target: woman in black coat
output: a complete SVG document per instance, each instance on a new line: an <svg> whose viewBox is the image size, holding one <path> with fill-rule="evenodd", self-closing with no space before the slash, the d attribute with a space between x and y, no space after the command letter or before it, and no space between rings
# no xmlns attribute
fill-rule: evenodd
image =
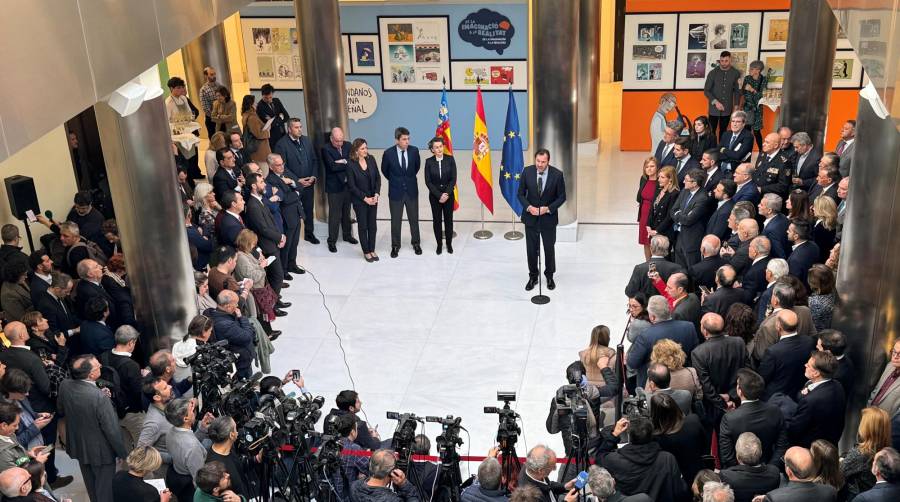
<svg viewBox="0 0 900 502"><path fill-rule="evenodd" d="M381 185L381 179L374 156L368 155L367 142L361 138L357 138L351 143L350 158L347 169L347 180L352 202L357 219L360 244L366 261L371 263L379 260L375 250L377 227L377 207Z"/></svg>
<svg viewBox="0 0 900 502"><path fill-rule="evenodd" d="M435 155L425 161L425 184L429 191L429 200L431 207L433 219L433 228L437 245L436 254L440 255L442 251L442 234L446 241L447 252L452 254L454 191L457 180L457 171L454 156L444 155L444 146L443 139L435 136L429 143L429 149Z"/></svg>
<svg viewBox="0 0 900 502"><path fill-rule="evenodd" d="M669 238L670 248L674 245L675 232L670 209L675 202L678 196L677 179L674 167L670 166L666 166L659 170L658 179L658 186L651 211L648 223L648 233L651 237L660 234Z"/></svg>
<svg viewBox="0 0 900 502"><path fill-rule="evenodd" d="M690 145L690 151L691 157L699 162L704 152L710 149L717 149L719 139L716 137L715 132L710 129L708 118L705 116L699 116L693 123L693 129L690 135L691 140Z"/></svg>
<svg viewBox="0 0 900 502"><path fill-rule="evenodd" d="M654 440L659 444L663 451L667 451L675 457L684 480L693 480L697 473L704 468L703 457L709 454L710 448L709 441L699 417L695 414L685 415L670 394L655 393L650 400L650 410L653 427Z"/></svg>

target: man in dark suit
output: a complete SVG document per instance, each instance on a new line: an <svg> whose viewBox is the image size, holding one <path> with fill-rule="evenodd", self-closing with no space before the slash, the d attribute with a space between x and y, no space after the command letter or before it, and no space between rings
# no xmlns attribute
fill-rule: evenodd
<svg viewBox="0 0 900 502"><path fill-rule="evenodd" d="M245 202L243 196L239 193L230 191L223 194L220 204L223 209L219 216L217 231L219 244L226 244L236 248L236 239L241 230L246 228L242 215L245 208Z"/></svg>
<svg viewBox="0 0 900 502"><path fill-rule="evenodd" d="M746 122L746 114L741 111L736 111L731 114L729 126L729 130L722 135L719 145L720 158L722 167L727 171L734 172L738 165L748 161L752 153L754 142L753 134L745 128Z"/></svg>
<svg viewBox="0 0 900 502"><path fill-rule="evenodd" d="M229 140L229 144L228 147L235 156L235 165L238 167L242 167L247 163L251 162L250 155L245 152L240 132L235 130L230 132L228 136Z"/></svg>
<svg viewBox="0 0 900 502"><path fill-rule="evenodd" d="M760 190L761 194L775 193L784 198L788 197L791 181L791 171L792 167L788 156L779 150L779 137L777 133L769 133L763 141L762 152L757 159L753 177L754 182Z"/></svg>
<svg viewBox="0 0 900 502"><path fill-rule="evenodd" d="M52 280L53 263L46 249L42 248L33 252L29 257L29 286L32 305L36 306L40 297L48 288Z"/></svg>
<svg viewBox="0 0 900 502"><path fill-rule="evenodd" d="M353 236L350 215L351 202L347 186L347 168L351 143L344 140L344 131L339 127L333 127L330 133L329 142L324 145L321 150L321 157L325 171L325 190L328 201L328 234L327 243L329 251L333 253L337 252L336 244L339 226L342 231L344 241L354 245L359 243Z"/></svg>
<svg viewBox="0 0 900 502"><path fill-rule="evenodd" d="M809 380L798 396L796 413L787 423L788 436L792 444L808 447L815 439L825 439L834 445L838 444L843 432L845 413L845 393L840 383L832 379L838 368L837 359L829 352L815 350L808 357L805 367L804 376Z"/></svg>
<svg viewBox="0 0 900 502"><path fill-rule="evenodd" d="M736 273L740 279L751 265L753 260L749 257L750 251L750 245L754 238L758 237L758 225L755 219L749 218L745 218L738 221L737 226L738 247L723 247L720 254L726 262L734 267ZM736 207L733 213L736 213L741 209Z"/></svg>
<svg viewBox="0 0 900 502"><path fill-rule="evenodd" d="M834 165L835 167L839 167L841 176L848 176L850 175L855 149L856 120L849 120L841 127L841 138L835 148L835 153L838 158Z"/></svg>
<svg viewBox="0 0 900 502"><path fill-rule="evenodd" d="M815 347L815 341L806 335L797 333L798 321L797 314L790 310L785 309L778 312L776 321L776 325L779 336L779 341L768 347L765 351L758 367L758 372L766 382L766 387L764 398L768 399L778 392L792 398L799 392L805 382L804 368L810 353Z"/></svg>
<svg viewBox="0 0 900 502"><path fill-rule="evenodd" d="M810 267L818 261L820 252L818 245L809 239L811 234L810 225L806 220L796 219L792 220L788 228L787 236L792 245L792 249L789 252L787 259L791 275L801 280L806 288L809 288L807 277Z"/></svg>
<svg viewBox="0 0 900 502"><path fill-rule="evenodd" d="M892 502L900 499L900 455L895 448L886 447L876 453L873 461L872 472L876 479L876 483L870 490L863 492L856 496L853 500L859 502Z"/></svg>
<svg viewBox="0 0 900 502"><path fill-rule="evenodd" d="M81 279L76 286L75 295L76 299L75 306L80 317L86 318L86 306L91 299L98 297L104 299L107 303L110 310L109 320L109 324L112 329L117 328L120 324L114 301L107 291L102 287L101 282L103 275L103 269L96 261L89 259L81 261L78 265L78 272Z"/></svg>
<svg viewBox="0 0 900 502"><path fill-rule="evenodd" d="M269 284L275 293L279 296L284 280L284 272L280 255L280 250L286 244L286 236L280 232L276 225L271 213L262 200L266 185L261 175L257 173L251 173L247 180L251 189L250 197L246 205L245 213L247 226L257 234L259 247L266 258L275 256L275 260L265 268ZM287 306L279 300L275 307L282 308Z"/></svg>
<svg viewBox="0 0 900 502"><path fill-rule="evenodd" d="M715 203L718 199L714 193L715 189L719 182L725 179L725 174L719 165L719 151L715 149L706 150L699 161L699 166L706 172L706 179L702 188L706 193L712 207L715 207Z"/></svg>
<svg viewBox="0 0 900 502"><path fill-rule="evenodd" d="M724 318L732 305L736 303L747 303L747 293L742 287L735 287L736 278L736 274L732 266L726 264L720 267L715 273L715 289L711 294L703 296L700 312L702 316L708 313L714 313Z"/></svg>
<svg viewBox="0 0 900 502"><path fill-rule="evenodd" d="M110 328L108 321L110 314L110 304L102 297L98 296L90 299L87 303L83 317L79 337L81 352L96 355L113 348L115 344L114 330Z"/></svg>
<svg viewBox="0 0 900 502"><path fill-rule="evenodd" d="M66 274L59 272L53 272L51 282L46 292L40 296L34 307L41 313L48 322L49 330L61 332L69 336L76 334L80 330L79 326L81 321L76 314L74 306L69 302L68 298L74 286L72 278Z"/></svg>
<svg viewBox="0 0 900 502"><path fill-rule="evenodd" d="M673 128L666 126L663 139L656 147L654 153L654 157L659 164L660 168L666 166L672 166L675 164L674 151L675 140L680 136Z"/></svg>
<svg viewBox="0 0 900 502"><path fill-rule="evenodd" d="M719 256L720 246L720 241L718 237L714 235L706 235L701 242L700 247L701 260L690 267L690 276L696 291L700 291L700 285L713 290L716 286L716 276L718 269L727 263Z"/></svg>
<svg viewBox="0 0 900 502"><path fill-rule="evenodd" d="M550 476L556 468L556 456L554 451L542 445L538 445L532 448L528 453L526 462L519 474L518 487L522 488L531 487L536 488L540 494L539 502L555 502L558 496L566 493L567 489L562 483L551 481Z"/></svg>
<svg viewBox="0 0 900 502"><path fill-rule="evenodd" d="M684 177L690 172L695 169L700 169L700 165L697 159L693 159L690 154L690 140L686 137L679 137L675 142L673 149L674 160L674 164L678 181L680 187L684 187ZM700 187L704 186L701 182Z"/></svg>
<svg viewBox="0 0 900 502"><path fill-rule="evenodd" d="M779 487L780 481L780 473L776 466L762 462L762 445L758 437L751 432L744 432L738 436L735 446L735 456L738 464L728 468L723 468L719 473L723 482L728 484L734 491L734 502L751 502L755 495L771 491Z"/></svg>
<svg viewBox="0 0 900 502"><path fill-rule="evenodd" d="M644 396L649 410L651 399L654 394L666 394L672 397L685 416L692 413L692 408L693 396L689 391L682 389L671 389L671 375L669 369L664 365L660 363L651 363L647 370L647 379L645 389L646 393Z"/></svg>
<svg viewBox="0 0 900 502"><path fill-rule="evenodd" d="M761 236L752 239L748 250L751 262L741 278L742 288L747 294L747 298L744 302L751 306L753 300L767 287L766 274L766 268L770 259L770 242L768 238Z"/></svg>
<svg viewBox="0 0 900 502"><path fill-rule="evenodd" d="M777 258L786 258L789 245L787 238L787 232L789 221L787 217L781 212L783 199L779 195L772 193L764 195L758 205L758 211L759 217L762 221L762 230L761 235L769 239L771 246L771 256Z"/></svg>
<svg viewBox="0 0 900 502"><path fill-rule="evenodd" d="M838 184L841 178L839 171L835 168L830 166L825 166L819 168L814 184L809 191L809 200L811 205L818 196L827 196L833 199L836 205L840 203L840 199L837 194Z"/></svg>
<svg viewBox="0 0 900 502"><path fill-rule="evenodd" d="M66 452L70 457L78 461L89 497L94 501L113 501L112 482L115 471L117 458L124 461L128 453L125 448L116 412L109 397L95 384L101 373L101 365L94 356L86 355L77 358L72 362L71 379L64 380L60 385L58 403L59 413L65 415L67 423Z"/></svg>
<svg viewBox="0 0 900 502"><path fill-rule="evenodd" d="M698 342L698 338L693 324L686 321L672 320L668 302L663 296L656 295L649 299L647 309L652 326L646 329L633 343L627 352L626 361L627 366L637 372L638 386L644 387L646 380L646 372L653 346L659 340L667 338L680 343L686 355L690 356L691 352Z"/></svg>
<svg viewBox="0 0 900 502"><path fill-rule="evenodd" d="M260 119L265 123L271 119L273 120L269 128L270 136L268 140L270 145L270 149L274 151L275 147L280 139L285 135L285 125L291 117L280 100L274 97L275 88L270 84L264 84L261 88L261 98L257 105L256 112Z"/></svg>
<svg viewBox="0 0 900 502"><path fill-rule="evenodd" d="M746 432L752 432L761 442L761 462L767 464L778 464L789 445L782 411L776 406L761 400L765 383L760 375L747 368L743 368L737 371L736 386L737 401L731 398L732 402L740 401L735 410L726 413L722 418L719 430L719 451L723 468L736 465L735 444L740 435Z"/></svg>
<svg viewBox="0 0 900 502"><path fill-rule="evenodd" d="M536 152L533 165L524 168L518 190L518 199L524 209L521 216L521 220L525 226L529 279L525 287L526 291L532 290L539 280L539 267L538 260L540 253L539 247L543 241L544 258L545 262L544 273L547 279L547 287L551 290L556 288L553 276L556 270L555 261L556 228L558 223L558 211L566 199L565 182L562 171L550 165L550 152L542 148Z"/></svg>
<svg viewBox="0 0 900 502"><path fill-rule="evenodd" d="M418 148L410 144L410 131L404 127L398 127L394 133L396 144L384 151L381 166L382 173L388 181L388 190L389 206L391 217L391 258L397 258L401 244L401 235L403 212L405 208L410 228L412 246L416 255L421 255L420 237L418 215L418 184L416 176L421 166L421 161Z"/></svg>
<svg viewBox="0 0 900 502"><path fill-rule="evenodd" d="M321 242L314 236L314 186L316 182L320 164L314 147L309 138L302 134L302 124L299 118L292 118L288 121L289 133L281 138L276 145L273 151L281 156L286 170L294 175L298 182L297 188L304 211L304 239L313 244Z"/></svg>
<svg viewBox="0 0 900 502"><path fill-rule="evenodd" d="M713 235L722 240L729 238L731 232L728 226L728 219L735 204L733 197L736 191L736 183L732 180L724 179L715 184L713 191L713 200L717 203L713 206L713 211L707 223L706 230L706 235Z"/></svg>
<svg viewBox="0 0 900 502"><path fill-rule="evenodd" d="M194 247L197 252L197 259L193 263L195 270L204 271L209 263L209 259L214 247L214 243L209 237L202 234L202 230L193 224L191 208L187 207L184 210L185 227L189 245Z"/></svg>
<svg viewBox="0 0 900 502"><path fill-rule="evenodd" d="M736 203L743 201L749 201L756 205L759 201L761 197L760 191L752 179L752 166L748 163L744 163L737 166L735 170L733 179L736 184L736 191L732 200Z"/></svg>
<svg viewBox="0 0 900 502"><path fill-rule="evenodd" d="M696 370L703 392L704 407L710 423L717 424L731 402L737 400L736 383L738 371L749 364L749 358L745 343L739 338L724 335L724 317L716 313L706 313L701 320L701 333L705 340L691 352L691 364Z"/></svg>
<svg viewBox="0 0 900 502"><path fill-rule="evenodd" d="M665 291L668 298L672 303L672 319L687 321L694 325L695 330L699 332L699 325L701 305L698 296L694 293L690 292L690 283L687 274L680 272L671 275L665 285Z"/></svg>
<svg viewBox="0 0 900 502"><path fill-rule="evenodd" d="M281 199L279 205L284 224L285 244L281 249L281 259L286 279L291 279L290 273L304 274L305 270L298 265L296 260L300 231L300 224L303 214L303 207L296 189L299 185L298 180L290 173L285 170L284 162L280 155L272 154L267 158L270 171L266 179L268 184L278 189Z"/></svg>
<svg viewBox="0 0 900 502"><path fill-rule="evenodd" d="M784 486L766 493L764 498L764 502L834 502L837 497L836 491L832 486L822 483L813 482L812 480L816 475L817 467L814 463L810 452L805 448L795 446L787 450L785 457L785 464L788 483Z"/></svg>
<svg viewBox="0 0 900 502"><path fill-rule="evenodd" d="M792 138L792 143L794 147L795 159L792 175L792 189L809 189L815 181L821 156L814 148L812 141L807 133L802 131L795 134Z"/></svg>
<svg viewBox="0 0 900 502"><path fill-rule="evenodd" d="M838 366L833 378L841 384L846 396L850 394L853 390L856 375L854 365L852 361L845 353L847 346L846 336L841 331L830 329L826 329L818 332L817 350L829 352L835 356Z"/></svg>
<svg viewBox="0 0 900 502"><path fill-rule="evenodd" d="M708 212L709 208L706 193L700 189L705 180L705 173L699 169L693 169L684 177L684 187L672 207L671 214L675 229L678 234L675 245L675 261L686 268L700 261L700 243L705 233Z"/></svg>
<svg viewBox="0 0 900 502"><path fill-rule="evenodd" d="M219 168L213 177L213 189L217 200L221 205L223 195L227 192L236 192L240 193L243 189L245 181L242 172L237 168L234 154L229 148L222 148L216 152L216 158L219 165Z"/></svg>
<svg viewBox="0 0 900 502"><path fill-rule="evenodd" d="M775 284L778 279L789 274L789 268L786 260L774 258L769 260L765 272L766 287L755 301L755 307L757 323L762 323L767 316L767 310L770 306Z"/></svg>
<svg viewBox="0 0 900 502"><path fill-rule="evenodd" d="M630 298L635 296L638 292L642 292L649 297L659 293L648 276L648 272L650 268L650 263L654 266L661 279L665 281L673 274L679 272L684 272L684 269L679 265L667 260L666 257L669 252L669 241L667 237L658 234L652 237L650 242L651 252L651 257L649 261L641 262L634 267L631 277L625 289L625 295Z"/></svg>

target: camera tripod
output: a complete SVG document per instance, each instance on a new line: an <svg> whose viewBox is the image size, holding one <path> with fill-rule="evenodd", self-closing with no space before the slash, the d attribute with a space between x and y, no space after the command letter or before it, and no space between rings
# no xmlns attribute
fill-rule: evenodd
<svg viewBox="0 0 900 502"><path fill-rule="evenodd" d="M578 475L579 473L588 469L590 465L588 450L588 439L587 414L586 410L576 410L569 413L568 418L570 422L569 448L567 454L566 464L561 473L559 481L564 483Z"/></svg>
<svg viewBox="0 0 900 502"><path fill-rule="evenodd" d="M459 463L460 459L458 454L455 449L451 447L441 453L441 462L436 475L435 485L430 494L431 496L423 500L431 500L434 502L459 502L460 498L460 487L462 483Z"/></svg>
<svg viewBox="0 0 900 502"><path fill-rule="evenodd" d="M508 493L516 488L521 465L515 447L515 441L505 439L500 442L501 468L501 487Z"/></svg>
<svg viewBox="0 0 900 502"><path fill-rule="evenodd" d="M258 472L260 483L260 497L263 502L278 500L294 502L308 502L314 499L318 501L316 481L319 479L315 470L307 443L304 437L300 437L295 443L290 465L285 462L285 458L278 453L278 449L274 446L265 448L262 461L259 465ZM277 499L275 493L280 493Z"/></svg>

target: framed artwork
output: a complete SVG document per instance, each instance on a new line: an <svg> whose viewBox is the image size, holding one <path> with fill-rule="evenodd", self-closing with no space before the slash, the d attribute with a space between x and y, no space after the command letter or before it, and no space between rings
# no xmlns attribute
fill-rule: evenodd
<svg viewBox="0 0 900 502"><path fill-rule="evenodd" d="M701 13L680 15L677 45L679 51L675 72L675 89L703 89L708 72L719 66L720 53L726 50L731 53L731 63L742 75L746 74L750 62L756 59L759 52L760 12L744 12L740 13Z"/></svg>
<svg viewBox="0 0 900 502"><path fill-rule="evenodd" d="M635 14L625 16L625 50L623 66L623 89L628 90L655 89L669 89L673 88L676 55L675 46L678 14Z"/></svg>
<svg viewBox="0 0 900 502"><path fill-rule="evenodd" d="M789 11L770 11L763 13L763 17L762 36L760 50L785 50L788 37Z"/></svg>
<svg viewBox="0 0 900 502"><path fill-rule="evenodd" d="M241 18L241 27L250 88L258 89L265 84L272 84L277 89L302 89L302 83L297 24L295 18Z"/></svg>
<svg viewBox="0 0 900 502"><path fill-rule="evenodd" d="M774 51L772 52L765 52L760 54L760 59L765 66L763 71L767 78L769 88L782 88L784 81L785 51Z"/></svg>
<svg viewBox="0 0 900 502"><path fill-rule="evenodd" d="M450 85L450 51L448 25L449 16L397 17L378 16L383 91L428 90L441 90L445 78Z"/></svg>
<svg viewBox="0 0 900 502"><path fill-rule="evenodd" d="M482 90L507 90L511 85L513 90L527 90L528 76L528 65L527 60L501 60L461 61L457 60L451 62L451 81L453 90L475 90L480 80Z"/></svg>
<svg viewBox="0 0 900 502"><path fill-rule="evenodd" d="M840 89L843 88L860 88L862 85L862 77L863 73L862 64L853 50L838 50L835 54L832 73L832 88Z"/></svg>
<svg viewBox="0 0 900 502"><path fill-rule="evenodd" d="M350 43L349 35L343 34L341 36L342 55L343 59L344 75L352 73Z"/></svg>
<svg viewBox="0 0 900 502"><path fill-rule="evenodd" d="M355 74L379 74L382 72L380 51L378 34L351 34L349 37L349 46L350 60L352 64L352 72Z"/></svg>

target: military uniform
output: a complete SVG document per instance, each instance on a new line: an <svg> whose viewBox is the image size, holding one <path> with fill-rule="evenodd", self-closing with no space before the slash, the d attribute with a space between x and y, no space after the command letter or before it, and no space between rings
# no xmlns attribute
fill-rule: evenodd
<svg viewBox="0 0 900 502"><path fill-rule="evenodd" d="M753 175L753 181L761 189L761 194L774 193L782 197L783 201L787 198L791 185L792 164L790 155L782 151L778 151L772 157L770 161L768 154L760 154L757 160L755 169Z"/></svg>

